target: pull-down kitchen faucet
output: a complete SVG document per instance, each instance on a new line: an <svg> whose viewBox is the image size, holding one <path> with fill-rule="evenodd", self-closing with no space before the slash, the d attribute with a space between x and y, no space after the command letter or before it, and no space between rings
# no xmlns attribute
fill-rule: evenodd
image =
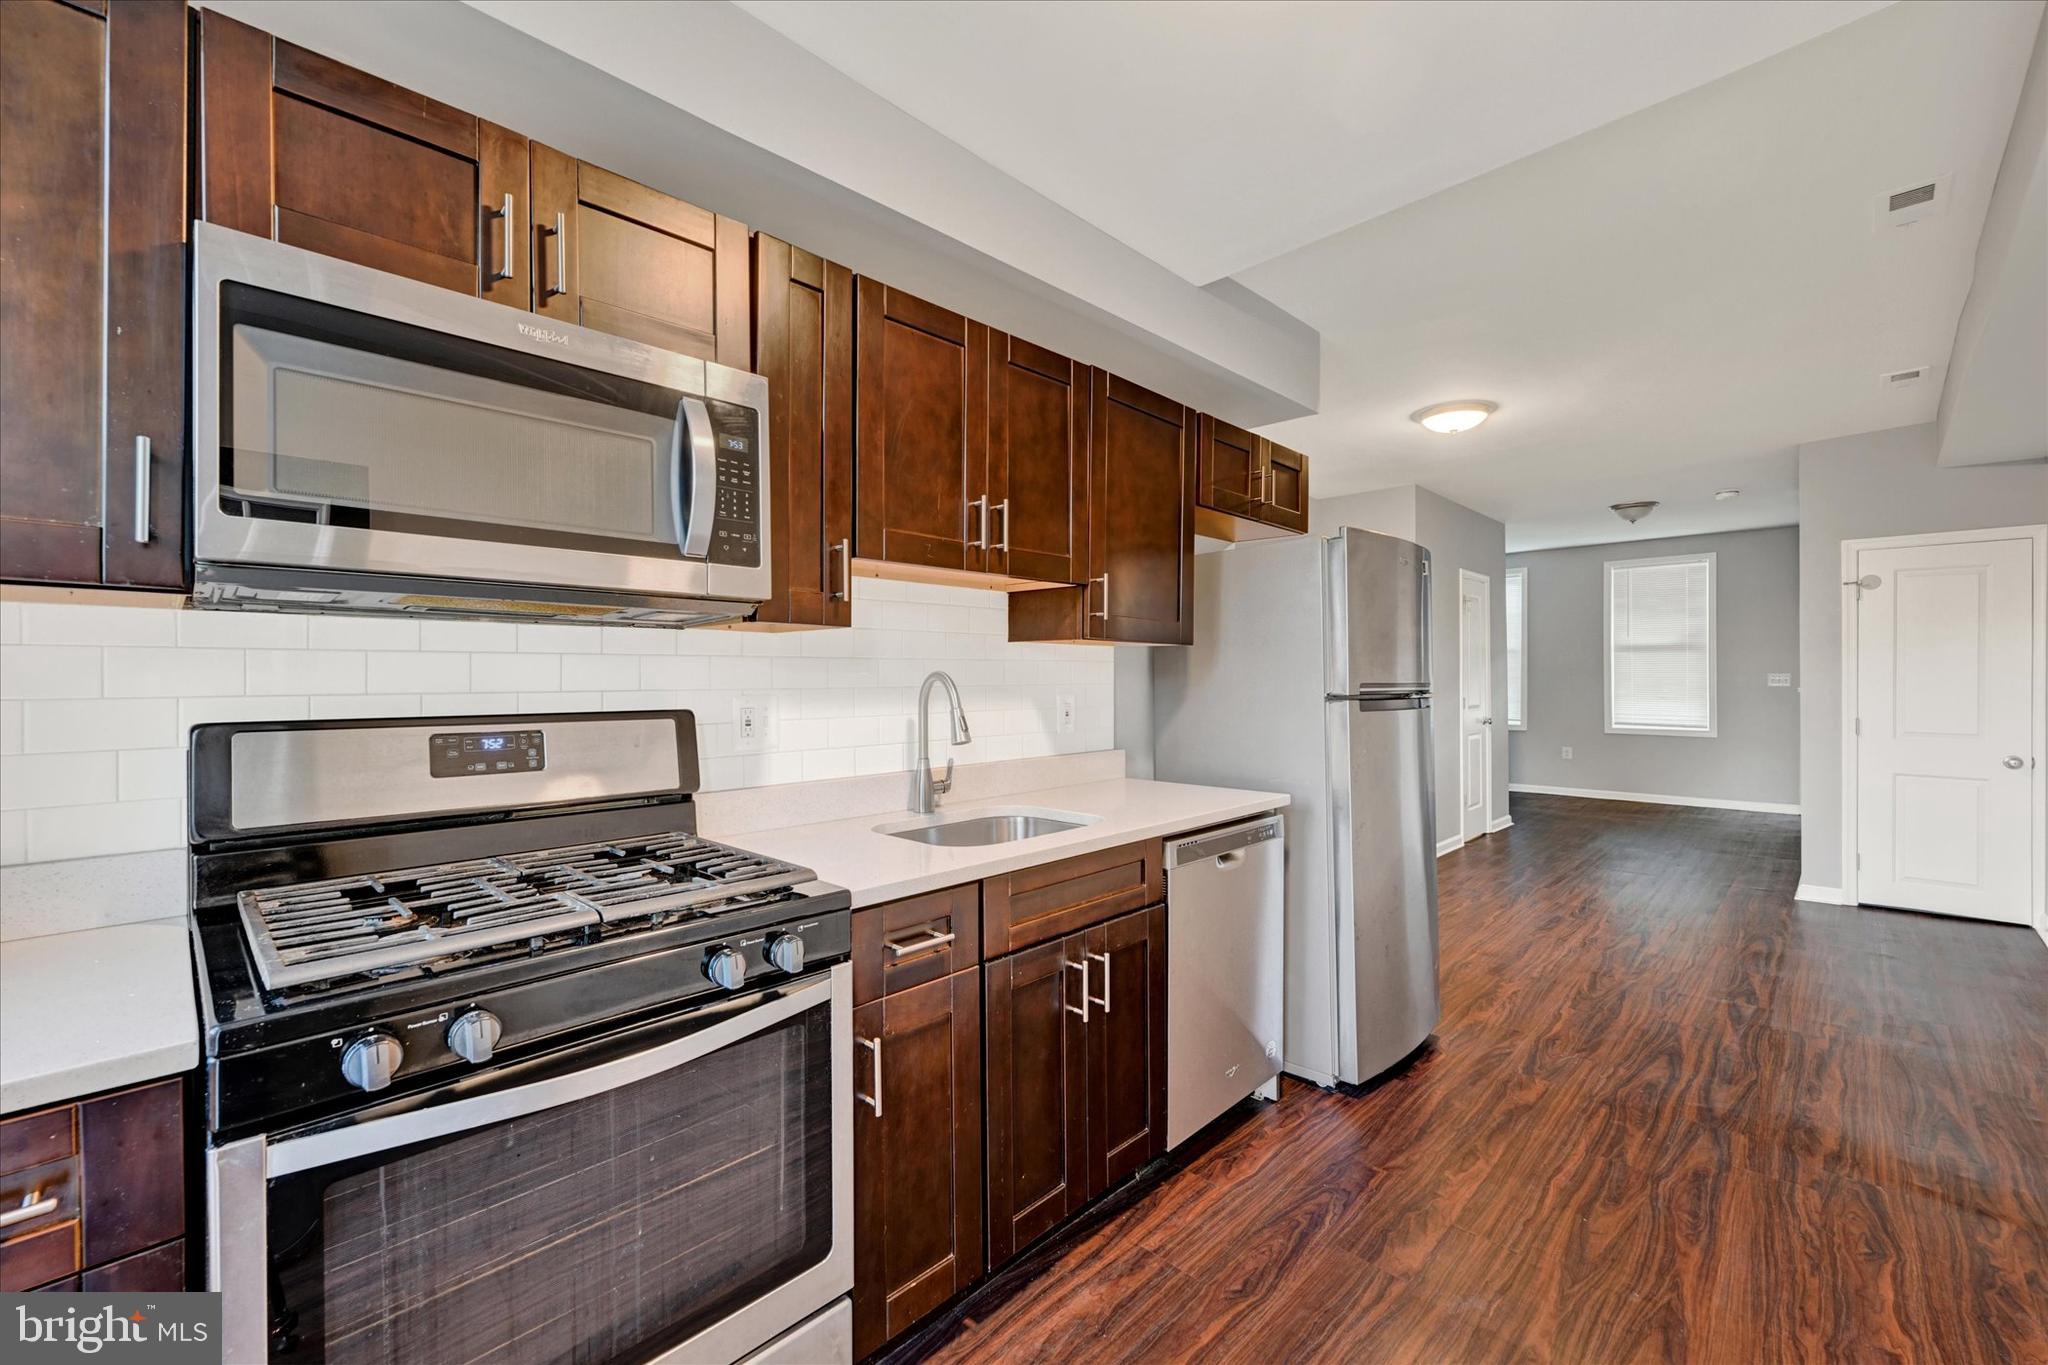
<svg viewBox="0 0 2048 1365"><path fill-rule="evenodd" d="M935 777L931 774L929 755L929 698L934 684L942 684L947 694L950 708L951 743L957 745L970 743L971 736L957 687L951 677L943 671L933 671L924 679L918 695L916 756L913 770L910 809L921 816L935 811L938 797L951 789L955 760L948 756L943 777Z"/></svg>

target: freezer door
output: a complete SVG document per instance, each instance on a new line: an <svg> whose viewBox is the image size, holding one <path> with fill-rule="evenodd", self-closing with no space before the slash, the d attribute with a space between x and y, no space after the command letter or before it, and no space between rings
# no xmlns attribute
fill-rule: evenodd
<svg viewBox="0 0 2048 1365"><path fill-rule="evenodd" d="M1410 541L1354 528L1344 528L1325 542L1325 695L1335 697L1374 692L1420 692L1430 688L1429 635L1429 552Z"/></svg>
<svg viewBox="0 0 2048 1365"><path fill-rule="evenodd" d="M1437 898L1432 748L1427 697L1333 701L1328 704L1333 874L1337 919L1338 1079L1351 1084L1369 1080L1402 1059L1424 1041L1439 1020Z"/></svg>

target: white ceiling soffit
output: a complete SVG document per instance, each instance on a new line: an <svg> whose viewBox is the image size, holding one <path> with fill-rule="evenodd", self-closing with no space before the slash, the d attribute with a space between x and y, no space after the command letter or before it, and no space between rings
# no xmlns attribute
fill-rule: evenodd
<svg viewBox="0 0 2048 1365"><path fill-rule="evenodd" d="M1961 317L1938 412L1938 462L1946 466L2048 459L2048 19L2035 35L2032 59L1997 178L1976 255L1975 274Z"/></svg>
<svg viewBox="0 0 2048 1365"><path fill-rule="evenodd" d="M472 8L781 159L866 199L949 243L925 243L924 256L980 254L983 271L1008 269L1059 292L1066 306L1127 334L1134 344L1113 352L1078 346L1073 336L987 306L972 278L954 268L935 300L1061 348L1249 424L1312 411L1317 404L1317 340L1310 329L1263 306L1250 310L1184 280L976 155L723 0L642 4L629 0L468 0ZM914 292L931 288L916 272L944 264L899 251L893 260L840 258ZM841 216L780 229L802 245L830 254ZM518 92L533 111L509 125L524 131L548 104L540 91ZM378 9L379 22L399 22L392 9Z"/></svg>
<svg viewBox="0 0 2048 1365"><path fill-rule="evenodd" d="M1060 4L1007 0L939 4L922 0L736 0L745 10L981 158L1194 283L1209 283L1664 100L1870 13L1887 0L1837 0L1786 5L1765 0L1682 0L1653 4L1586 3L1582 0L1473 0L1467 3L1276 3L1235 0L1166 4L1145 0Z"/></svg>
<svg viewBox="0 0 2048 1365"><path fill-rule="evenodd" d="M1418 482L1507 523L1517 548L1611 540L1622 526L1606 505L1646 497L1664 502L1643 528L1654 536L1788 521L1796 444L1932 420L1991 190L2042 7L2037 3L1938 4L1906 0L1764 62L1242 274L1241 282L1322 331L1324 404L1317 415L1266 429L1315 458L1318 494ZM1494 399L1501 409L1484 427L1452 438L1428 434L1407 418L1423 405L1464 396ZM1903 228L1881 223L1885 195L1947 174L1948 208ZM1887 389L1881 376L1913 365L1933 368L1933 381ZM1732 485L1744 496L1715 505L1710 492Z"/></svg>

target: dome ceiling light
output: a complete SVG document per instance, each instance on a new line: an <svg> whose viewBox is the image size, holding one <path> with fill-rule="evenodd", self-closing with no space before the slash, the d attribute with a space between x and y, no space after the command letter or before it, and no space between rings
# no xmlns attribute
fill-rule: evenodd
<svg viewBox="0 0 2048 1365"><path fill-rule="evenodd" d="M1427 407L1411 414L1411 419L1433 433L1442 434L1458 434L1476 428L1498 409L1498 404L1487 400L1470 399L1446 402Z"/></svg>
<svg viewBox="0 0 2048 1365"><path fill-rule="evenodd" d="M1660 505L1655 499L1620 503L1610 505L1610 509L1619 517L1631 525L1638 523Z"/></svg>

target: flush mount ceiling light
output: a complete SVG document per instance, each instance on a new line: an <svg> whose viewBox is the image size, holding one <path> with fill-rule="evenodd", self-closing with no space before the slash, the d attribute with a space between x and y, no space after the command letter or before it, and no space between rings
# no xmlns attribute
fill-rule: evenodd
<svg viewBox="0 0 2048 1365"><path fill-rule="evenodd" d="M1639 522L1658 506L1659 502L1654 499L1613 504L1609 507L1619 517L1632 525Z"/></svg>
<svg viewBox="0 0 2048 1365"><path fill-rule="evenodd" d="M1728 501L1736 498L1741 494L1739 489L1730 488L1717 491L1713 496L1718 501Z"/></svg>
<svg viewBox="0 0 2048 1365"><path fill-rule="evenodd" d="M1490 401L1473 399L1447 402L1427 407L1411 414L1411 418L1429 431L1440 434L1458 434L1477 427L1496 411L1498 405Z"/></svg>

